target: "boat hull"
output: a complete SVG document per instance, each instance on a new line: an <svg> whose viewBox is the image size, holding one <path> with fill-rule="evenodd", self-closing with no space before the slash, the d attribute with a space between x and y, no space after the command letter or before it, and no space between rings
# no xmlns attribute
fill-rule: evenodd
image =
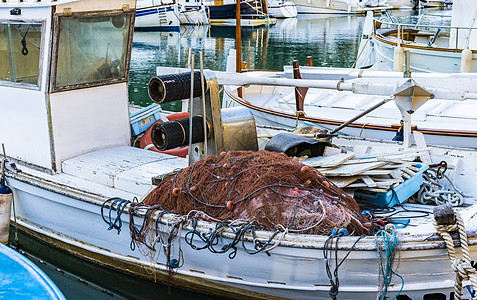
<svg viewBox="0 0 477 300"><path fill-rule="evenodd" d="M22 178L17 176L9 181L15 192L18 223L20 230L70 254L95 264L151 281L170 282L181 287L230 298L275 298L312 299L329 297L330 286L324 267L323 245L326 237L314 236L297 236L286 239L268 255L263 252L253 255L248 255L240 245L235 259L230 259L227 254L213 254L207 250L195 251L185 243L183 230L181 237L184 265L174 271L172 278L166 265L166 258L163 252L156 256L155 262L145 253L130 248L129 223L127 212L122 215L122 230L120 234L113 230L107 230L108 225L101 220L101 200L77 190L65 190L62 186L49 181ZM396 271L407 280L402 293L414 299L421 298L427 294L439 293L449 295L453 290L454 275L443 244L428 237L402 242L399 266ZM377 293L379 259L374 246L374 237L363 238L347 258L339 273L340 284L339 299L372 299ZM339 240L343 249L338 251L338 257L344 258L357 237L348 237ZM396 293L400 288L400 281L395 277L388 293ZM477 248L473 236L470 240L472 257L477 257ZM172 258L177 256L179 246L177 239L172 245ZM224 242L230 242L232 237L224 234ZM167 233L168 227L163 224L163 231ZM138 218L135 224L142 224Z"/></svg>
<svg viewBox="0 0 477 300"><path fill-rule="evenodd" d="M236 4L211 5L209 7L209 14L211 21L215 20L232 19L236 19ZM243 19L260 18L264 17L263 13L253 8L256 7L260 7L260 1L254 1L240 2L240 10L241 18Z"/></svg>
<svg viewBox="0 0 477 300"><path fill-rule="evenodd" d="M393 7L387 5L371 6L363 6L354 1L338 0L294 0L294 2L297 6L298 13L303 14L363 14L369 11L388 9Z"/></svg>
<svg viewBox="0 0 477 300"><path fill-rule="evenodd" d="M272 3L268 5L269 15L270 15L276 18L293 18L297 16L297 10L296 5L292 2L285 2L282 4L276 4Z"/></svg>
<svg viewBox="0 0 477 300"><path fill-rule="evenodd" d="M178 15L173 4L169 4L171 5L166 5L153 7L137 8L136 13L135 26L135 30L140 31L180 31L180 23Z"/></svg>
<svg viewBox="0 0 477 300"><path fill-rule="evenodd" d="M196 8L192 8L181 11L180 12L179 16L180 22L180 24L185 25L205 25L209 24L209 20L207 14L205 10L205 7L200 7Z"/></svg>
<svg viewBox="0 0 477 300"><path fill-rule="evenodd" d="M438 48L424 47L406 45L402 45L403 49L410 52L410 70L414 72L427 72L450 73L459 73L461 68L461 52ZM372 39L374 47L374 60L372 61L385 64L390 69L392 69L394 64L394 50L397 45L394 43L388 42L375 36ZM472 58L472 63L471 72L477 72L477 53L473 53Z"/></svg>

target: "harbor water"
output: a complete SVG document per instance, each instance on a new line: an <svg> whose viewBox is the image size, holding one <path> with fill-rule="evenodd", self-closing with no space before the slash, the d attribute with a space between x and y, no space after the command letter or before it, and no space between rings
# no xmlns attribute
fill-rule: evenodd
<svg viewBox="0 0 477 300"><path fill-rule="evenodd" d="M300 15L296 18L280 20L272 27L242 28L242 60L247 62L248 69L255 70L265 69L272 70L282 70L284 65L291 65L293 60L299 60L300 65L306 65L306 56L313 56L313 65L328 67L351 67L355 63L365 16ZM225 71L227 56L230 50L235 48L235 27L182 27L180 32L136 32L134 38L129 85L130 104L146 106L152 103L147 92L148 80L155 75L157 66L180 67L187 67L187 60L189 51L196 56L197 68L199 52L203 52L203 63L205 69ZM19 235L20 248L52 278L68 299L212 299L208 296L171 288L164 285L141 281L135 278L93 266L73 257L66 255L59 250L50 248L28 236ZM399 10L391 12L402 21L410 23L415 22L419 17L419 12L410 10ZM180 103L167 104L164 109L176 111L180 110ZM450 11L428 11L433 14L450 15ZM105 223L104 230L108 230Z"/></svg>

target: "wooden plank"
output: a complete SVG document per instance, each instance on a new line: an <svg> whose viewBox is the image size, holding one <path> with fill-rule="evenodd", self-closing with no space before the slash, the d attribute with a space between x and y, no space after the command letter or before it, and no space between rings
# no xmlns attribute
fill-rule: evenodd
<svg viewBox="0 0 477 300"><path fill-rule="evenodd" d="M398 169L397 170L393 170L389 175L391 175L389 176L395 179L401 179L402 181L402 175L401 177L402 171Z"/></svg>
<svg viewBox="0 0 477 300"><path fill-rule="evenodd" d="M388 175L394 171L390 169L374 169L372 170L366 171L360 174L361 175L373 176Z"/></svg>
<svg viewBox="0 0 477 300"><path fill-rule="evenodd" d="M402 168L401 170L412 177L413 176L417 175L416 174L415 172L411 170L406 167L407 168Z"/></svg>
<svg viewBox="0 0 477 300"><path fill-rule="evenodd" d="M362 183L358 182L356 183L354 183L347 186L347 188L358 188L362 189L369 190L370 187L367 186L366 183ZM385 190L389 189L391 185L390 184L382 183L372 188L380 188Z"/></svg>
<svg viewBox="0 0 477 300"><path fill-rule="evenodd" d="M377 155L369 156L369 157L350 160L344 163L347 164L354 164L371 162L382 161L391 161L389 162L398 161L403 161L407 162L409 160L413 160L420 155L425 152L428 152L428 149L415 149L411 150L408 150L401 153L392 153Z"/></svg>
<svg viewBox="0 0 477 300"><path fill-rule="evenodd" d="M418 131L414 131L414 133L413 133L416 144L419 148L427 148L427 144L425 140L424 135L423 133ZM426 152L419 156L423 162L427 164L431 164L432 162L430 157L429 152Z"/></svg>
<svg viewBox="0 0 477 300"><path fill-rule="evenodd" d="M376 187L377 185L377 183L372 179L368 176L361 176L361 180L369 187Z"/></svg>
<svg viewBox="0 0 477 300"><path fill-rule="evenodd" d="M314 167L331 167L340 165L344 162L354 157L354 153L353 152L349 152L347 153L343 153L335 154L327 156L316 157L312 158L302 161L303 164Z"/></svg>
<svg viewBox="0 0 477 300"><path fill-rule="evenodd" d="M352 176L346 177L342 176L344 177L327 177L327 179L331 181L337 186L340 188L342 188L346 187L350 184L360 179L360 176Z"/></svg>
<svg viewBox="0 0 477 300"><path fill-rule="evenodd" d="M373 162L369 163L364 163L353 165L343 165L336 168L324 169L321 173L326 176L350 176L357 175L369 170L380 167L386 164L385 162Z"/></svg>

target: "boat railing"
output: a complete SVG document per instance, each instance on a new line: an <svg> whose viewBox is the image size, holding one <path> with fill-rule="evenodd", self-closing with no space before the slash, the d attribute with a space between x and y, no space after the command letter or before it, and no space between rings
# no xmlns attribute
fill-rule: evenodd
<svg viewBox="0 0 477 300"><path fill-rule="evenodd" d="M425 31L427 31L431 34L439 31L441 35L444 34L448 34L452 33L456 38L455 39L456 43L455 48L457 48L457 45L459 34L465 31L477 30L477 27L470 27L456 26L437 24L421 24L422 16L418 19L418 22L414 24L410 23L398 23L393 21L389 21L378 18L373 18L374 24L374 28L375 34L379 34L378 29L398 29L398 37L399 35L401 40L404 36L403 32L407 29Z"/></svg>

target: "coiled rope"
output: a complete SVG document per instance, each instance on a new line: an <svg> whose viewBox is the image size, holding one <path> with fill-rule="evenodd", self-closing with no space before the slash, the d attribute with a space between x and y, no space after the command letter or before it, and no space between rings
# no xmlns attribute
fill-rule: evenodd
<svg viewBox="0 0 477 300"><path fill-rule="evenodd" d="M439 219L438 213L439 211L437 207L434 211L435 220L434 225L439 235L443 238L447 248L448 256L452 266L452 268L456 274L456 277L454 289L454 299L458 300L462 299L462 282L468 279L471 283L471 287L468 286L472 299L477 299L472 291L477 287L477 271L472 265L469 251L468 242L465 225L461 216L453 207L448 204L448 205L438 207L441 209L454 214L455 218L447 219L448 222L444 222ZM453 239L450 232L458 231L461 246L462 258L457 258ZM447 223L452 223L453 220L454 224L444 224Z"/></svg>

